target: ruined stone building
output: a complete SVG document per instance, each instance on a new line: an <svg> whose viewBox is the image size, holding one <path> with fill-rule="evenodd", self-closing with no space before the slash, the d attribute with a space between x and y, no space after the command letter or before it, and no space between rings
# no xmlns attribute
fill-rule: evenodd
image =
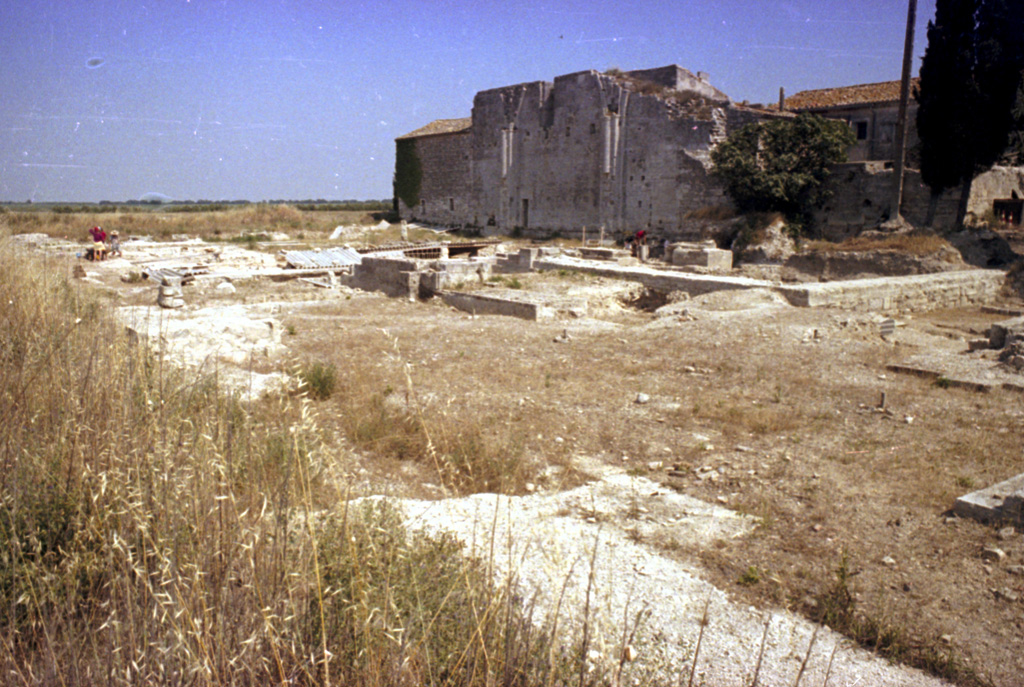
<svg viewBox="0 0 1024 687"><path fill-rule="evenodd" d="M880 223L890 215L887 200L892 184L892 162L895 156L895 143L901 81L885 82L803 91L784 99L785 111L811 113L848 122L856 135L856 141L849 151L849 162L833 169L832 189L835 194L816 215L816 221L823 233L832 238L843 238ZM912 96L907 111L907 165L901 214L915 225L925 225L929 214L933 213L932 226L942 229L951 228L956 218L959 189L951 189L938 197L933 197L930 190L921 180L918 164L919 139L916 127L917 104ZM1010 224L1020 225L1024 205L1024 168L995 167L974 179L968 210L969 217L977 219L996 217ZM915 77L913 87L920 82Z"/></svg>
<svg viewBox="0 0 1024 687"><path fill-rule="evenodd" d="M556 77L553 82L538 81L478 92L469 118L438 120L396 139L395 197L401 217L441 225L478 228L486 233L579 236L585 227L591 237L603 230L611 239L642 228L657 237L692 239L705 236L708 221L727 214L731 204L720 185L710 175L710 150L741 126L759 120L808 112L848 122L857 136L848 163L832 169L832 199L815 214L815 223L824 236L840 240L888 219L900 81L803 91L784 99L783 108L739 105L709 83L707 75L671 65L660 68L623 72L584 71ZM935 228L951 228L956 216L957 190L934 199L914 168L916 102L908 110L908 161L901 214L918 227L932 217ZM1003 216L1020 223L1024 180L1024 169L997 168L976 179L968 212L975 217Z"/></svg>
<svg viewBox="0 0 1024 687"><path fill-rule="evenodd" d="M708 82L707 76L672 65L648 70L602 73L592 70L555 77L554 82L540 81L482 91L475 96L471 119L439 120L397 139L396 192L401 216L434 223L540 235L557 233L578 235L584 226L595 236L602 226L610 236L638 229L673 231L695 212L728 203L720 186L709 179L710 149L739 127L762 118L780 116L778 112L736 104Z"/></svg>
<svg viewBox="0 0 1024 687"><path fill-rule="evenodd" d="M792 112L807 112L830 118L843 120L849 123L856 136L856 143L848 152L850 162L889 160L894 159L901 81L891 81L850 86L802 91L784 99L785 109ZM915 125L917 105L912 97L908 107L907 149L912 151L919 142ZM914 78L913 86L917 85L919 79Z"/></svg>

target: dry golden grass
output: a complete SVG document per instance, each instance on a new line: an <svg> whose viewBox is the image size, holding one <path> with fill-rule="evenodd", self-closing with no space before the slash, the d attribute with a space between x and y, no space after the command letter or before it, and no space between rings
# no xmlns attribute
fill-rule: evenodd
<svg viewBox="0 0 1024 687"><path fill-rule="evenodd" d="M316 407L302 397L282 397L247 403L219 389L212 379L187 376L133 342L96 297L70 277L68 263L21 255L0 235L7 266L0 278L0 591L0 673L5 683L47 685L310 685L541 684L575 664L552 662L549 637L507 588L494 586L484 563L465 557L456 541L406 532L393 508L347 508L353 490L343 476L347 458L324 442Z"/></svg>
<svg viewBox="0 0 1024 687"><path fill-rule="evenodd" d="M919 256L926 256L931 255L941 250L955 250L946 239L938 235L930 233L916 233L912 234L900 234L884 237L867 237L859 236L850 238L838 243L817 240L804 242L805 250L823 252L875 251L888 250L897 251Z"/></svg>
<svg viewBox="0 0 1024 687"><path fill-rule="evenodd" d="M123 240L132 236L168 239L177 235L187 235L208 240L225 240L250 234L284 232L302 239L325 239L336 226L354 224L369 226L378 222L371 213L360 211L303 211L289 205L256 204L206 212L164 211L155 210L104 212L82 212L66 213L38 210L5 212L2 218L10 233L44 233L52 237L85 241L89 227L100 225L108 232L117 228Z"/></svg>
<svg viewBox="0 0 1024 687"><path fill-rule="evenodd" d="M140 394L147 412L120 410L135 403L88 377L90 341L118 342L116 332L56 346L72 321L100 319L104 308L79 298L54 267L46 304L12 299L31 312L61 313L62 297L75 304L71 315L6 329L47 335L15 337L8 349L35 351L25 370L2 369L11 379L36 373L62 402L32 392L30 412L7 401L13 434L2 434L4 459L35 467L23 476L44 483L50 474L101 476L94 503L113 516L102 521L128 552L99 549L118 573L91 587L38 567L38 580L63 580L61 589L101 589L97 608L73 596L76 624L61 615L56 604L29 607L26 634L0 651L3 668L42 670L58 659L81 667L71 635L96 637L84 650L94 667L111 660L118 671L132 670L127 659L113 655L112 625L146 666L154 665L158 646L169 646L190 658L175 662L243 682L280 682L279 664L296 683L324 678L307 658L324 637L350 637L353 627L366 627L379 597L367 597L354 622L315 619L297 635L292 621L340 608L314 591L323 557L360 558L337 550L316 526L283 531L281 512L314 512L337 533L345 520L330 504L343 501L344 484L326 477L346 472L357 461L383 483L436 480L453 492L495 489L517 492L534 479L552 487L581 478L573 469L582 456L661 477L668 486L757 515L763 522L755 536L684 554L701 557L717 585L756 604L780 604L816 615L808 603L836 591L842 554L859 573L845 582L858 597L857 612L907 630L925 650L935 649L942 633L955 636L954 650L1006 676L1019 675L1013 607L993 601L990 586L1009 584L1003 570L981 573L978 552L996 539L992 529L973 522L946 523L941 516L968 484L986 485L1018 472L1024 437L1018 396L1003 392L984 395L884 373L886 364L913 354L918 344L894 346L879 339L876 330L836 325L842 314L793 309L759 314L697 312L697 321L652 328L649 314L627 310L594 327L584 321L530 323L456 313L444 307L358 295L319 311L291 312L289 345L302 360L336 365L338 384L328 399L307 404L293 397L251 406L220 399L204 384L179 380L156 360L136 365L170 395ZM113 422L78 422L73 402L95 395L117 408ZM667 477L654 464L723 468L720 480ZM151 613L193 620L169 640ZM20 426L66 426L67 433L37 441ZM369 684L387 684L389 656L377 655ZM114 473L81 452L85 446L115 467L129 458L137 462ZM51 348L78 361L53 368L42 363ZM801 333L811 326L824 328L822 341L801 345ZM381 648L388 642L368 634L353 645ZM426 667L438 654L424 651L409 664ZM887 390L889 414L875 411L881 390ZM526 287L563 276L521 277ZM75 467L70 472L63 452L75 447ZM573 339L566 344L552 341L568 326ZM242 675L234 662L264 672ZM645 406L634 402L641 391L652 398ZM899 561L895 568L880 563L884 555ZM223 542L241 542L241 552Z"/></svg>

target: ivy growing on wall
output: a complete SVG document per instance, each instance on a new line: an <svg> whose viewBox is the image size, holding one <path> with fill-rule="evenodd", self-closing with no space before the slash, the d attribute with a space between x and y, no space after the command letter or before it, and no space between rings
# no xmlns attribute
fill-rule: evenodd
<svg viewBox="0 0 1024 687"><path fill-rule="evenodd" d="M413 208L419 204L422 179L422 167L416 145L416 139L401 139L396 142L396 163L393 183L395 197L400 199L408 207Z"/></svg>

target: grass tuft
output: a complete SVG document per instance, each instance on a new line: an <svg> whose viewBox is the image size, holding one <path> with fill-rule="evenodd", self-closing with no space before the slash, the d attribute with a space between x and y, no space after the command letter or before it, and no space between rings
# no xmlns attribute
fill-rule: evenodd
<svg viewBox="0 0 1024 687"><path fill-rule="evenodd" d="M308 363L301 368L298 375L301 382L301 389L305 391L315 400L326 400L334 393L337 383L337 371L334 365L320 362Z"/></svg>
<svg viewBox="0 0 1024 687"><path fill-rule="evenodd" d="M906 628L899 624L864 612L857 608L855 595L851 588L851 582L856 573L852 570L849 556L844 552L835 571L835 578L831 586L818 596L812 617L817 621L849 637L860 644L893 661L898 661L924 670L963 687L991 687L991 682L981 676L956 655L951 648L943 647L939 638L922 641L912 639Z"/></svg>

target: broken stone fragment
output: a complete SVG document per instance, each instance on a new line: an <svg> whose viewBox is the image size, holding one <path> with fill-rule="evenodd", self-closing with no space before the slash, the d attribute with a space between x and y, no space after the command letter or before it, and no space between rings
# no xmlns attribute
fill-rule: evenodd
<svg viewBox="0 0 1024 687"><path fill-rule="evenodd" d="M989 562L1001 562L1006 559L1007 554L1001 549L994 547L986 547L982 553L982 559Z"/></svg>
<svg viewBox="0 0 1024 687"><path fill-rule="evenodd" d="M1013 590L1004 588L1004 589L993 590L995 597L999 599L1011 602L1019 601L1021 597L1019 593Z"/></svg>
<svg viewBox="0 0 1024 687"><path fill-rule="evenodd" d="M158 292L157 303L160 307L169 308L180 308L184 306L184 300L180 283L173 283L166 280L160 285Z"/></svg>

